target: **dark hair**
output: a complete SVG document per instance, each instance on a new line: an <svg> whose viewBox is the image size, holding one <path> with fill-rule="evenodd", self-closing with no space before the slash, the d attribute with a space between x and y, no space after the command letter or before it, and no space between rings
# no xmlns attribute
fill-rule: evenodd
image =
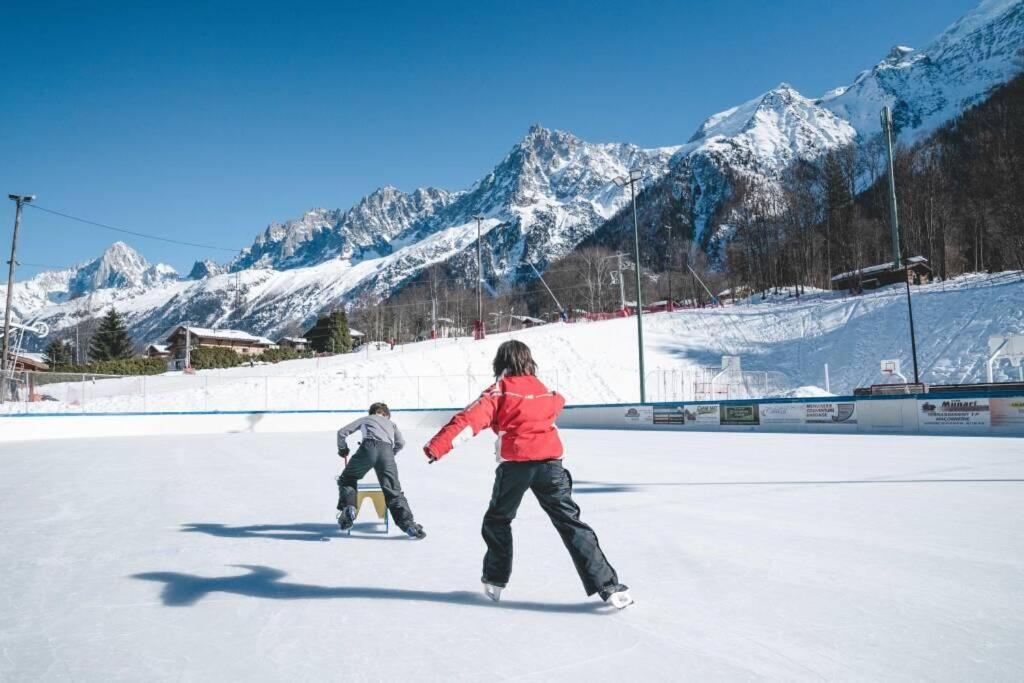
<svg viewBox="0 0 1024 683"><path fill-rule="evenodd" d="M504 375L510 376L535 375L537 370L537 366L528 347L525 343L515 340L510 340L500 344L493 361L493 369L495 378L499 378Z"/></svg>
<svg viewBox="0 0 1024 683"><path fill-rule="evenodd" d="M385 417L390 418L390 412L389 408L386 403L380 402L374 402L370 407L368 413L371 415L381 415Z"/></svg>

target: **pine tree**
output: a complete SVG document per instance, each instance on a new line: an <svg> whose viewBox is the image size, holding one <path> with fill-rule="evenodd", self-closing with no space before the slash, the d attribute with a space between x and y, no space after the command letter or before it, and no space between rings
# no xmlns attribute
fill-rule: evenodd
<svg viewBox="0 0 1024 683"><path fill-rule="evenodd" d="M112 307L102 320L98 329L90 341L89 350L90 359L94 361L102 361L129 358L133 355L133 343L126 330L123 319Z"/></svg>
<svg viewBox="0 0 1024 683"><path fill-rule="evenodd" d="M328 315L318 319L316 324L306 336L310 341L310 345L315 351L329 353L346 353L352 349L352 342L346 313L342 310L335 310Z"/></svg>
<svg viewBox="0 0 1024 683"><path fill-rule="evenodd" d="M73 347L71 343L64 340L53 339L47 346L44 352L44 357L47 364L51 370L56 370L71 365L73 361Z"/></svg>

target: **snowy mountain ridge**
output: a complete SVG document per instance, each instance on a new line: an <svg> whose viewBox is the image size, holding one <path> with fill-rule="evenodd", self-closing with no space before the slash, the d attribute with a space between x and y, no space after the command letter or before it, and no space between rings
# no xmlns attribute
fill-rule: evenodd
<svg viewBox="0 0 1024 683"><path fill-rule="evenodd" d="M91 264L39 275L15 287L15 314L45 320L56 330L113 304L127 313L134 337L140 341L176 322L239 327L267 336L359 297L386 298L433 264L445 265L449 277L475 278L476 215L483 215L484 277L493 289L531 276L531 263L541 270L596 234L623 225L629 194L611 181L631 168L643 168L647 190L640 206L643 224L658 225L663 214L674 217L698 248L715 257L728 237L727 216L718 215L738 176L770 188L796 159L813 160L832 149L868 141L877 133L879 108L892 105L901 140L914 140L981 99L1024 67L1024 0L985 0L921 50L899 46L872 68L818 99L807 98L786 83L742 104L709 117L683 146L647 149L624 143L590 143L566 132L534 126L490 172L466 190L454 191L426 187L407 193L386 185L347 209L314 208L295 220L271 223L228 265L199 261L184 282L166 266L152 266L125 245L116 245ZM88 292L88 302L68 304Z"/></svg>

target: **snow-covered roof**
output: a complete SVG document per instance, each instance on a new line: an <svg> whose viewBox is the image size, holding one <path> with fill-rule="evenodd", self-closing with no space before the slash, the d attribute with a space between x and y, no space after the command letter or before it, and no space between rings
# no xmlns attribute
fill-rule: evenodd
<svg viewBox="0 0 1024 683"><path fill-rule="evenodd" d="M15 362L20 361L24 362L44 368L48 367L44 354L21 351L15 355L12 351L8 351L8 358L14 358Z"/></svg>
<svg viewBox="0 0 1024 683"><path fill-rule="evenodd" d="M513 315L512 318L524 323L528 322L535 324L543 324L547 322L543 320L538 318L522 315Z"/></svg>
<svg viewBox="0 0 1024 683"><path fill-rule="evenodd" d="M887 263L870 266L860 269L839 274L832 277L830 281L834 282L852 277L858 275L864 276L871 275L898 270L891 261ZM909 265L922 264L928 264L928 259L922 256L914 256L906 259L905 263Z"/></svg>
<svg viewBox="0 0 1024 683"><path fill-rule="evenodd" d="M264 337L253 335L244 331L227 329L216 329L179 325L174 328L168 337L176 335L181 330L187 330L192 336L224 340L248 342L255 344L273 345L272 341Z"/></svg>
<svg viewBox="0 0 1024 683"><path fill-rule="evenodd" d="M362 337L366 335L354 328L350 328L349 332L350 336L355 337Z"/></svg>
<svg viewBox="0 0 1024 683"><path fill-rule="evenodd" d="M309 344L309 340L303 337L293 337L287 336L279 339L277 343Z"/></svg>
<svg viewBox="0 0 1024 683"><path fill-rule="evenodd" d="M165 344L156 343L152 343L146 348L154 350L160 353L169 353L169 346Z"/></svg>

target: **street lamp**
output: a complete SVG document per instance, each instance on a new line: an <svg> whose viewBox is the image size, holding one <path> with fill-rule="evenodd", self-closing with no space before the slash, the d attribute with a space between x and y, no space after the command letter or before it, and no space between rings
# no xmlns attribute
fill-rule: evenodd
<svg viewBox="0 0 1024 683"><path fill-rule="evenodd" d="M643 177L644 173L643 169L630 169L627 175L617 177L612 180L617 186L622 187L629 185L630 189L634 228L634 256L636 271L636 304L640 394L640 404L646 403L645 387L644 356L642 316L641 271L640 259L638 225L636 206L635 186Z"/></svg>
<svg viewBox="0 0 1024 683"><path fill-rule="evenodd" d="M478 266L477 279L477 291L478 307L476 339L484 339L484 326L482 310L482 282L483 278L482 269L482 241L481 224L485 217L481 213L473 216L477 223L478 238L477 243Z"/></svg>
<svg viewBox="0 0 1024 683"><path fill-rule="evenodd" d="M9 199L16 202L16 215L12 239L11 254L8 264L9 268L4 319L2 354L0 358L0 402L5 401L7 388L6 376L8 365L14 366L14 359L8 359L11 321L14 276L16 264L16 252L17 240L20 224L23 204L30 203L35 199L35 195L25 195L9 194Z"/></svg>

